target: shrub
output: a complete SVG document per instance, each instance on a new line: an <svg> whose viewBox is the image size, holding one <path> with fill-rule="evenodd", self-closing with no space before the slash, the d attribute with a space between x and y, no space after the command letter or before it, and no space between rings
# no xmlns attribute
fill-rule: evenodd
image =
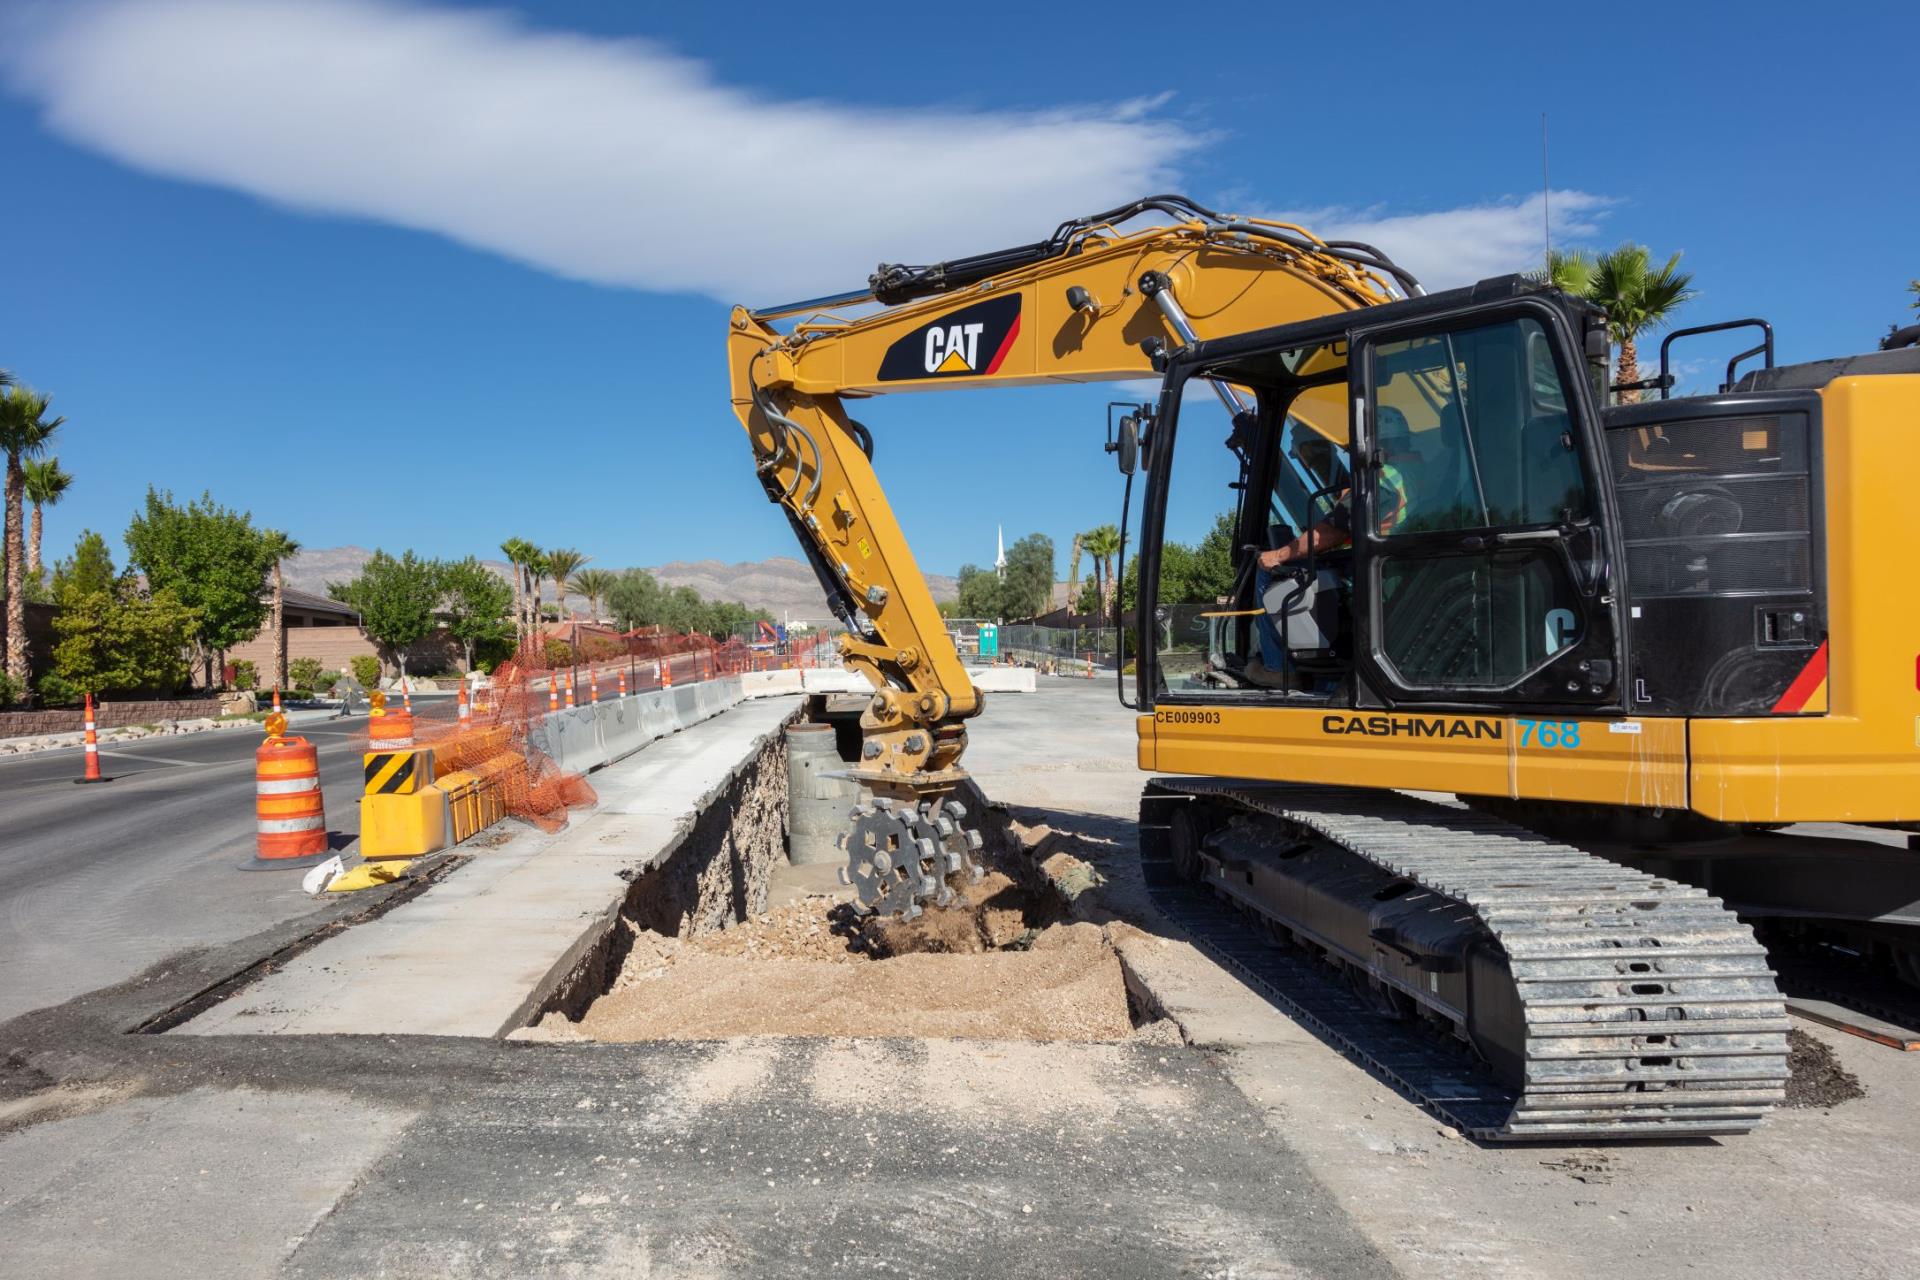
<svg viewBox="0 0 1920 1280"><path fill-rule="evenodd" d="M17 700L21 691L21 687L18 682L4 672L0 670L0 707L10 704Z"/></svg>
<svg viewBox="0 0 1920 1280"><path fill-rule="evenodd" d="M300 657L292 660L288 666L288 678L290 683L297 688L315 688L323 673L322 665L318 659L311 657Z"/></svg>
<svg viewBox="0 0 1920 1280"><path fill-rule="evenodd" d="M318 696L325 696L331 693L334 685L339 678L339 673L335 672L321 671L315 677L311 684L305 687Z"/></svg>
<svg viewBox="0 0 1920 1280"><path fill-rule="evenodd" d="M350 660L351 673L361 686L367 689L373 689L378 687L380 676L380 664L377 658L369 655L357 655Z"/></svg>
<svg viewBox="0 0 1920 1280"><path fill-rule="evenodd" d="M567 641L550 638L545 641L544 654L545 665L550 669L571 666L576 662L575 650Z"/></svg>
<svg viewBox="0 0 1920 1280"><path fill-rule="evenodd" d="M49 672L40 677L39 690L43 703L50 706L60 706L80 703L83 699L84 691L55 672Z"/></svg>
<svg viewBox="0 0 1920 1280"><path fill-rule="evenodd" d="M255 690L259 685L259 677L256 664L250 660L236 660L230 664L233 670L232 684L236 690L245 691Z"/></svg>

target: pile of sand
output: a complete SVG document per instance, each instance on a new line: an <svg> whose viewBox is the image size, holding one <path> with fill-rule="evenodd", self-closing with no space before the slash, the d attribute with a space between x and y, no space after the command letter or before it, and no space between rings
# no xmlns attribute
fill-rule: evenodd
<svg viewBox="0 0 1920 1280"><path fill-rule="evenodd" d="M723 930L682 940L641 932L609 991L593 1003L578 1025L552 1013L538 1026L538 1038L621 1041L769 1036L974 1038L1094 1041L1125 1039L1133 1031L1119 960L1099 925L1052 923L1009 878L992 872L947 909L930 909L914 922L861 922L846 905L823 898L809 898Z"/></svg>

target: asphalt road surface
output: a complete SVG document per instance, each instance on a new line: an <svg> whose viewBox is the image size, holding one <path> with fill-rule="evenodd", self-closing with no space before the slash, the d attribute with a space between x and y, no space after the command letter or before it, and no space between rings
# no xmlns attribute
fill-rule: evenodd
<svg viewBox="0 0 1920 1280"><path fill-rule="evenodd" d="M254 756L261 734L243 727L102 746L101 771L113 780L98 786L75 786L83 756L77 747L0 759L0 975L0 1021L127 978L185 948L228 942L314 909L315 902L301 891L299 869L246 870L254 850ZM365 732L365 717L296 725L292 731L317 744L332 844L338 852L357 840L362 768L357 737Z"/></svg>

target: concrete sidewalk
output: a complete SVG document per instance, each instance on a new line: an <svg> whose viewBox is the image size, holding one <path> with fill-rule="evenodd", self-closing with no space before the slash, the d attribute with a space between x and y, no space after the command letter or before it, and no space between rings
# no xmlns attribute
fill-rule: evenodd
<svg viewBox="0 0 1920 1280"><path fill-rule="evenodd" d="M625 896L628 876L662 863L690 830L696 815L795 710L794 699L751 701L654 744L590 777L601 804L552 838L528 832L498 850L484 850L426 893L381 917L330 938L176 1030L177 1035L385 1034L499 1037L522 1023L537 992L573 962L585 941L597 936Z"/></svg>

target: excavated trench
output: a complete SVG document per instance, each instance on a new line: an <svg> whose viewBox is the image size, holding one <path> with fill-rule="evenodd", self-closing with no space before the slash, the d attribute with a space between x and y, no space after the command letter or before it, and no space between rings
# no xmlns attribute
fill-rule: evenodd
<svg viewBox="0 0 1920 1280"><path fill-rule="evenodd" d="M515 1039L573 1042L712 1039L765 1036L974 1038L1055 1041L1117 1041L1134 1036L1137 1022L1120 962L1101 925L1072 922L1049 881L988 847L988 871L977 883L955 876L956 902L906 923L860 916L842 893L801 894L786 888L783 834L787 798L784 747L776 740L746 765L702 813L688 837L661 867L635 878L618 918Z"/></svg>

